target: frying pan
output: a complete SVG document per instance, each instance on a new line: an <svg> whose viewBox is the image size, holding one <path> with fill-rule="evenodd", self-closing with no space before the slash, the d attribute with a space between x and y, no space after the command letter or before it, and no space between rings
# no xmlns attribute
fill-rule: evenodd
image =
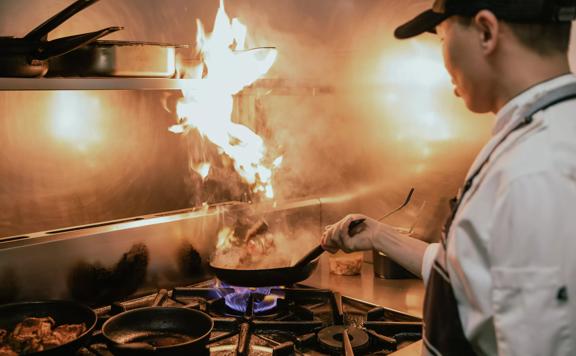
<svg viewBox="0 0 576 356"><path fill-rule="evenodd" d="M123 312L107 320L102 327L102 333L115 354L124 355L160 354L165 355L190 355L201 354L205 351L214 323L211 317L201 311L179 307L162 307L155 306Z"/></svg>
<svg viewBox="0 0 576 356"><path fill-rule="evenodd" d="M317 246L303 257L294 266L280 268L251 270L243 269L232 269L222 268L210 263L210 268L219 280L234 286L249 287L264 287L290 285L304 280L308 278L316 268L318 263L318 258L324 251L321 246ZM351 237L357 234L365 228L364 219L358 219L350 223L348 232ZM400 210L408 204L414 192L414 188L411 188L403 204L378 220L382 220Z"/></svg>
<svg viewBox="0 0 576 356"><path fill-rule="evenodd" d="M263 287L291 285L295 283L300 282L308 278L316 268L318 264L318 258L324 251L321 246L317 246L292 266L279 268L247 270L248 269L229 269L216 266L210 263L210 268L219 280L234 286L251 287Z"/></svg>
<svg viewBox="0 0 576 356"><path fill-rule="evenodd" d="M26 317L50 317L54 319L57 326L65 324L77 324L84 323L86 326L86 331L76 339L51 349L31 354L41 356L52 356L72 354L81 347L87 344L96 326L97 320L97 315L93 310L82 304L72 301L53 300L55 301L37 301L8 304L0 306L0 329L4 329L8 331L12 331L18 323L22 322Z"/></svg>
<svg viewBox="0 0 576 356"><path fill-rule="evenodd" d="M34 29L22 38L6 37L0 37L0 76L7 77L37 77L45 75L48 69L48 59L62 55L111 33L123 29L120 27L110 27L94 32L60 38L52 41L47 41L47 34L78 12L100 0L78 0L49 19Z"/></svg>

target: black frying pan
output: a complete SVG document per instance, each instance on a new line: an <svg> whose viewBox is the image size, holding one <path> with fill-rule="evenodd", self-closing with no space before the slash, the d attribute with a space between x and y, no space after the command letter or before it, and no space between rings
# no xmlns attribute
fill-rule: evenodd
<svg viewBox="0 0 576 356"><path fill-rule="evenodd" d="M132 310L118 314L106 321L102 327L102 333L115 355L136 355L149 354L172 355L196 355L206 353L206 348L214 323L211 317L201 311L179 307L159 307L155 306Z"/></svg>
<svg viewBox="0 0 576 356"><path fill-rule="evenodd" d="M250 287L261 287L282 286L291 285L295 283L300 282L308 278L316 268L318 263L318 258L325 250L319 245L309 252L296 263L290 267L251 270L245 269L235 269L221 268L210 263L211 269L218 279L233 286ZM349 227L349 235L353 236L359 232L363 227L364 219L352 221ZM413 188L409 194L408 199L400 209L408 202L413 192Z"/></svg>
<svg viewBox="0 0 576 356"><path fill-rule="evenodd" d="M36 301L32 302L27 302L8 304L0 306L0 328L11 332L15 327L19 323L28 317L52 317L58 326L65 324L77 324L84 323L86 327L86 331L76 339L51 349L35 353L31 355L46 356L71 355L79 348L87 344L96 326L97 316L95 312L90 308L82 304L72 301Z"/></svg>
<svg viewBox="0 0 576 356"><path fill-rule="evenodd" d="M318 263L318 258L324 251L321 246L317 246L302 258L294 265L290 267L275 268L269 269L258 269L254 270L221 268L210 264L211 269L219 280L234 286L251 287L267 287L291 285L295 283L300 282L308 278L316 268Z"/></svg>
<svg viewBox="0 0 576 356"><path fill-rule="evenodd" d="M65 37L50 41L46 41L48 33L64 22L78 12L100 0L78 0L31 31L24 38L4 37L0 37L0 76L7 77L37 77L45 75L48 69L48 65L47 60L69 52L84 45L94 41L101 37L121 29L121 27L111 27L89 33Z"/></svg>

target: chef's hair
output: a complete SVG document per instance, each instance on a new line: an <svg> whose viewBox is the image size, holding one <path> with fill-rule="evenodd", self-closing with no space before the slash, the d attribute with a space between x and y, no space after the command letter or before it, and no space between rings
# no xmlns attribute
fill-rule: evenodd
<svg viewBox="0 0 576 356"><path fill-rule="evenodd" d="M557 22L535 23L523 23L500 20L499 21L508 25L521 44L539 54L543 56L556 55L560 53L567 54L569 48L571 29L571 22ZM469 26L472 22L472 17L457 16L459 22L464 25Z"/></svg>

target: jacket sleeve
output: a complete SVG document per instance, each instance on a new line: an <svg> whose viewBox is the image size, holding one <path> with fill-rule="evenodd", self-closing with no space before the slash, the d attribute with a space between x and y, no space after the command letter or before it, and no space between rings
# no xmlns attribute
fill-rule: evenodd
<svg viewBox="0 0 576 356"><path fill-rule="evenodd" d="M425 251L422 263L422 268L421 273L424 284L427 285L432 267L437 254L440 247L440 243L432 243L427 246Z"/></svg>

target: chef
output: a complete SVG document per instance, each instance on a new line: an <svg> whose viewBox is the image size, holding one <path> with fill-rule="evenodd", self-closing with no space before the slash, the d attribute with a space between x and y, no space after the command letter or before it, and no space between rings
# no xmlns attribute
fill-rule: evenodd
<svg viewBox="0 0 576 356"><path fill-rule="evenodd" d="M322 246L332 253L340 249L346 252L376 249L382 251L412 272L422 277L426 286L424 317L423 353L429 355L517 355L527 356L576 355L576 77L570 73L567 55L572 21L576 16L576 0L436 0L432 8L395 30L395 37L402 39L428 32L435 33L442 43L445 66L452 79L456 95L462 99L470 111L478 113L493 112L496 116L491 138L476 158L458 195L453 201L451 213L439 242L430 244L401 235L394 228L363 215L353 214L327 227L322 237ZM362 222L357 232L354 224Z"/></svg>

